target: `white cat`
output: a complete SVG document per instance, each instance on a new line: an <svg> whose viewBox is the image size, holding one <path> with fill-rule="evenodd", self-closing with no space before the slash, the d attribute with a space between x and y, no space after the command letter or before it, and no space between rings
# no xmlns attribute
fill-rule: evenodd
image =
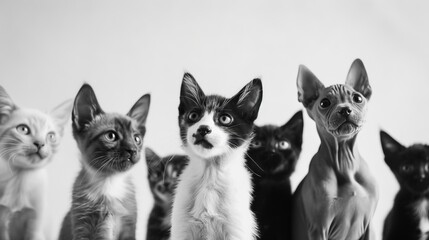
<svg viewBox="0 0 429 240"><path fill-rule="evenodd" d="M54 109L51 113L47 114L34 109L24 109L16 106L3 87L0 86L0 239L26 239L37 240L44 239L43 230L44 211L46 200L47 175L45 167L51 160L56 151L63 133L64 126L71 115L72 101L66 101Z"/></svg>
<svg viewBox="0 0 429 240"><path fill-rule="evenodd" d="M190 161L180 178L176 191L173 206L171 240L252 240L256 238L256 223L250 207L252 189L250 175L245 165L245 155L253 134L253 122L257 117L260 104L262 100L262 85L260 80L256 79L247 84L239 93L229 99L215 95L206 96L192 76L186 73L183 79L181 91L179 110L179 123L183 147L189 156Z"/></svg>

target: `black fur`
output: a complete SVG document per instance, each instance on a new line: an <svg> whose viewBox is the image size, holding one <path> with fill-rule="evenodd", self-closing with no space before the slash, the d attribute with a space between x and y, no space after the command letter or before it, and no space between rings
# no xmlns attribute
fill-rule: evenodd
<svg viewBox="0 0 429 240"><path fill-rule="evenodd" d="M380 134L383 151L385 155L385 161L396 177L400 186L400 189L395 198L393 207L386 218L383 231L383 240L412 240L429 239L427 233L421 233L419 226L420 222L420 218L415 209L422 201L429 201L429 145L416 144L409 147L405 147L395 140L385 132L381 130ZM425 209L426 217L428 214L428 208ZM424 238L420 238L424 235Z"/></svg>
<svg viewBox="0 0 429 240"><path fill-rule="evenodd" d="M154 152L150 149L146 147L146 158L148 169L148 177L150 188L154 198L154 205L149 216L147 228L146 240L168 240L170 237L170 230L171 226L170 217L175 188L177 184L178 178L189 161L186 155L172 155L161 158Z"/></svg>
<svg viewBox="0 0 429 240"><path fill-rule="evenodd" d="M291 190L290 177L294 170L301 151L303 126L303 118L302 111L298 111L284 126L263 125L265 126L255 127L255 135L248 153L247 163L253 174L254 196L252 204L252 209L256 216L260 235L258 239L263 240L285 240L290 239L291 209L292 194ZM281 145L286 149L281 149Z"/></svg>

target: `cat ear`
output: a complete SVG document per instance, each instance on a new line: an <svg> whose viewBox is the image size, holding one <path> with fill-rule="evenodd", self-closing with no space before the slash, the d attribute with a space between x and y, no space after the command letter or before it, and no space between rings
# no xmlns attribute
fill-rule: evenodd
<svg viewBox="0 0 429 240"><path fill-rule="evenodd" d="M138 100L127 114L130 117L134 119L138 122L138 126L143 127L145 126L148 113L149 110L151 97L150 94L145 94Z"/></svg>
<svg viewBox="0 0 429 240"><path fill-rule="evenodd" d="M179 113L183 113L188 106L193 106L201 104L202 100L203 99L205 95L203 91L194 78L190 73L185 73L183 77L181 88L180 97Z"/></svg>
<svg viewBox="0 0 429 240"><path fill-rule="evenodd" d="M54 119L59 129L59 132L61 136L63 133L64 128L70 117L71 112L73 107L73 100L71 99L65 101L53 109L50 113L50 114Z"/></svg>
<svg viewBox="0 0 429 240"><path fill-rule="evenodd" d="M160 163L161 159L151 148L146 147L145 150L145 156L148 168L151 169L154 167L155 167Z"/></svg>
<svg viewBox="0 0 429 240"><path fill-rule="evenodd" d="M4 124L9 119L10 115L17 107L14 103L11 98L7 93L5 89L1 86L0 87L0 124Z"/></svg>
<svg viewBox="0 0 429 240"><path fill-rule="evenodd" d="M263 92L262 87L262 83L260 79L255 79L251 81L244 87L234 96L231 98L230 102L236 104L236 106L242 113L245 118L252 122L257 118L259 110L262 100Z"/></svg>
<svg viewBox="0 0 429 240"><path fill-rule="evenodd" d="M298 101L302 103L306 108L311 108L314 102L319 96L319 91L325 88L323 84L306 66L302 65L299 66L299 67L297 79L298 99Z"/></svg>
<svg viewBox="0 0 429 240"><path fill-rule="evenodd" d="M380 132L381 143L383 151L385 155L386 156L390 156L396 154L405 149L405 147L398 142L385 132L382 129Z"/></svg>
<svg viewBox="0 0 429 240"><path fill-rule="evenodd" d="M368 99L370 99L372 92L371 86L369 85L368 76L365 68L362 61L360 59L356 59L352 64L348 73L346 81L346 85L348 85L360 93Z"/></svg>
<svg viewBox="0 0 429 240"><path fill-rule="evenodd" d="M79 131L83 129L96 118L100 114L104 113L99 104L92 88L89 84L84 84L79 91L76 97L73 105L72 116L72 123L74 128Z"/></svg>
<svg viewBox="0 0 429 240"><path fill-rule="evenodd" d="M290 120L282 126L281 127L282 130L287 130L292 131L294 138L294 142L296 146L300 147L302 146L302 142L303 126L304 126L303 119L303 114L301 110L300 110L292 116Z"/></svg>

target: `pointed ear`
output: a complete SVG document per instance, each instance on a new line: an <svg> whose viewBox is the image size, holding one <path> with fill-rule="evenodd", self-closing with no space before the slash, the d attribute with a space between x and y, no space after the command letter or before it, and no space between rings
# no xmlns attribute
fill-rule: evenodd
<svg viewBox="0 0 429 240"><path fill-rule="evenodd" d="M385 155L386 156L390 156L396 154L405 149L405 147L398 142L385 132L381 130L380 133L381 143L383 151Z"/></svg>
<svg viewBox="0 0 429 240"><path fill-rule="evenodd" d="M237 108L242 112L243 116L252 122L257 118L259 110L262 100L263 93L262 88L262 83L260 79L255 79L251 81L244 87L235 95L231 98L230 102L235 103Z"/></svg>
<svg viewBox="0 0 429 240"><path fill-rule="evenodd" d="M299 66L299 67L297 79L298 97L298 101L302 103L303 103L304 107L309 108L311 108L314 102L319 96L319 91L325 88L323 84L306 66L302 65Z"/></svg>
<svg viewBox="0 0 429 240"><path fill-rule="evenodd" d="M362 94L365 98L370 99L372 92L371 86L369 85L368 76L365 68L362 61L360 59L356 59L352 64L348 73L346 81L346 85L350 86L355 90Z"/></svg>
<svg viewBox="0 0 429 240"><path fill-rule="evenodd" d="M285 124L282 126L281 127L282 130L288 130L292 132L294 136L294 142L296 145L296 146L300 147L302 146L302 142L303 126L304 126L303 119L303 114L301 110L300 110L292 116L290 120Z"/></svg>
<svg viewBox="0 0 429 240"><path fill-rule="evenodd" d="M94 92L92 88L89 84L84 84L79 91L76 97L73 105L72 116L72 122L73 128L79 131L83 130L85 127L95 119L95 117L103 113L104 113L99 104L97 100Z"/></svg>
<svg viewBox="0 0 429 240"><path fill-rule="evenodd" d="M73 105L73 101L74 100L70 99L65 101L53 109L50 113L51 117L52 116L56 123L59 129L59 132L62 137L64 129L64 128L70 117L72 111Z"/></svg>
<svg viewBox="0 0 429 240"><path fill-rule="evenodd" d="M145 156L147 165L149 169L151 169L156 166L160 163L160 159L162 159L150 148L146 147L145 150Z"/></svg>
<svg viewBox="0 0 429 240"><path fill-rule="evenodd" d="M0 124L3 124L8 121L9 118L11 113L15 110L17 109L17 107L14 103L10 97L7 93L5 89L1 86L0 87Z"/></svg>
<svg viewBox="0 0 429 240"><path fill-rule="evenodd" d="M201 104L202 100L203 99L205 95L203 91L194 78L190 73L185 73L183 77L181 88L180 96L180 100L179 111L180 113L184 112L187 107Z"/></svg>
<svg viewBox="0 0 429 240"><path fill-rule="evenodd" d="M150 98L151 100L150 94L145 94L135 103L131 109L126 115L136 120L138 124L140 129L145 127L147 117L150 105Z"/></svg>

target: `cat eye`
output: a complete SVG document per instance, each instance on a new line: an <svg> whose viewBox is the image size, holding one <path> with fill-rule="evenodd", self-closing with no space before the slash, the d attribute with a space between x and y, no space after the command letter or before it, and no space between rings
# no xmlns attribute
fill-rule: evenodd
<svg viewBox="0 0 429 240"><path fill-rule="evenodd" d="M25 135L29 135L30 133L30 129L27 125L23 124L21 124L17 126L16 129L18 132L19 133Z"/></svg>
<svg viewBox="0 0 429 240"><path fill-rule="evenodd" d="M47 138L49 142L54 143L56 142L56 137L55 133L48 133Z"/></svg>
<svg viewBox="0 0 429 240"><path fill-rule="evenodd" d="M290 144L286 141L280 141L278 144L278 148L282 150L285 150L290 148Z"/></svg>
<svg viewBox="0 0 429 240"><path fill-rule="evenodd" d="M326 108L330 106L331 104L330 100L326 98L325 98L321 100L320 103L320 107L322 108Z"/></svg>
<svg viewBox="0 0 429 240"><path fill-rule="evenodd" d="M114 142L114 141L118 140L118 135L113 131L108 131L108 132L104 134L104 138L108 141L110 142Z"/></svg>
<svg viewBox="0 0 429 240"><path fill-rule="evenodd" d="M357 103L362 103L363 99L362 96L361 96L358 94L354 94L353 97L353 101Z"/></svg>
<svg viewBox="0 0 429 240"><path fill-rule="evenodd" d="M190 112L188 116L188 120L189 120L193 122L197 121L199 117L199 114L197 112L193 111L194 112Z"/></svg>
<svg viewBox="0 0 429 240"><path fill-rule="evenodd" d="M228 114L222 114L219 118L219 122L223 125L227 125L231 124L233 120L232 116L231 116Z"/></svg>
<svg viewBox="0 0 429 240"><path fill-rule="evenodd" d="M253 142L252 140L251 147L254 148L258 148L262 146L262 142L258 140L254 140Z"/></svg>
<svg viewBox="0 0 429 240"><path fill-rule="evenodd" d="M135 143L136 142L139 146L142 142L142 138L141 140L140 134L139 136L138 134L134 136Z"/></svg>
<svg viewBox="0 0 429 240"><path fill-rule="evenodd" d="M405 173L409 173L413 171L413 166L409 165L402 165L400 168L401 171Z"/></svg>

